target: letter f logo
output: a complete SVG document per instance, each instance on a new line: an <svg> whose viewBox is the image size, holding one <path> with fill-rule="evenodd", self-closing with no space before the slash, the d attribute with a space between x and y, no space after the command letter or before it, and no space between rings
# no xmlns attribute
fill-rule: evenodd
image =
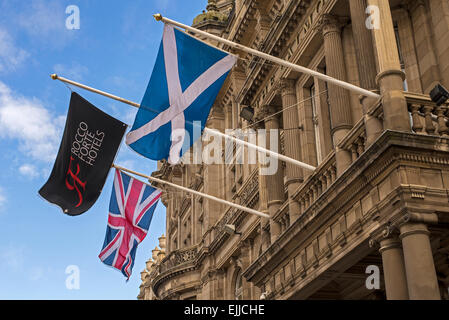
<svg viewBox="0 0 449 320"><path fill-rule="evenodd" d="M72 161L72 160L76 160L71 156L70 158L69 169L68 169L66 181L65 181L67 189L72 190L70 191L76 190L77 193L79 198L79 203L75 206L78 207L82 204L83 200L82 194L78 186L79 185L85 192L85 188L86 182L83 182L79 179L78 174L80 173L80 169L79 164L76 164L76 173L74 174L71 167ZM73 181L73 184L70 184L69 179L70 177Z"/></svg>

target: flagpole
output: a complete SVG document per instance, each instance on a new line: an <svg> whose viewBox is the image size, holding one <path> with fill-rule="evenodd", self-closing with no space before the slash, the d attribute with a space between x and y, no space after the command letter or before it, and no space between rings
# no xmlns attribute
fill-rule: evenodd
<svg viewBox="0 0 449 320"><path fill-rule="evenodd" d="M208 128L204 128L204 132L214 135L222 137L226 139L230 139L239 144L255 149L260 152L266 153L273 157L277 158L282 161L290 163L311 171L315 171L316 167L307 164L281 154L245 141L229 135L223 133L217 130L212 129Z"/></svg>
<svg viewBox="0 0 449 320"><path fill-rule="evenodd" d="M307 68L298 65L276 57L259 51L242 45L223 38L192 27L164 17L160 14L154 14L153 16L157 21L161 21L165 23L170 24L195 33L237 49L252 54L261 58L292 69L296 71L310 75L322 80L344 88L353 92L369 97L379 99L380 95L368 90L359 87L344 81L339 80L329 76Z"/></svg>
<svg viewBox="0 0 449 320"><path fill-rule="evenodd" d="M231 140L237 143L270 155L271 156L283 161L290 163L311 171L315 171L316 167L310 165L297 160L278 153L265 148L260 147L256 145L237 138L233 136L222 133L217 130L212 129L204 127L204 132ZM139 104L134 102L117 96L71 80L61 77L56 74L52 74L51 77L54 80L58 80L81 88L90 91L107 97L138 108L140 108ZM158 111L145 107L147 109L153 112L158 113Z"/></svg>
<svg viewBox="0 0 449 320"><path fill-rule="evenodd" d="M213 201L219 202L219 203L233 207L251 214L257 215L264 218L270 219L269 215L250 208L245 207L210 195L188 188L163 180L147 175L125 168L114 164L113 163L112 167L122 171L130 173L147 179L154 182L164 184L183 191L189 193L203 197Z"/></svg>
<svg viewBox="0 0 449 320"><path fill-rule="evenodd" d="M140 108L139 104L134 102L106 92L104 91L99 90L89 86L61 77L56 74L51 74L50 77L54 80L58 80L78 87L107 97L138 108Z"/></svg>

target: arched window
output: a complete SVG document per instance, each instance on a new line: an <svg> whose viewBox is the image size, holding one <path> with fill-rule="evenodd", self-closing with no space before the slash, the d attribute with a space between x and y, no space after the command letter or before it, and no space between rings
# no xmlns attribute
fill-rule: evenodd
<svg viewBox="0 0 449 320"><path fill-rule="evenodd" d="M242 279L242 275L241 270L239 270L235 279L235 293L234 291L235 296L235 300L242 300L243 298L243 294Z"/></svg>

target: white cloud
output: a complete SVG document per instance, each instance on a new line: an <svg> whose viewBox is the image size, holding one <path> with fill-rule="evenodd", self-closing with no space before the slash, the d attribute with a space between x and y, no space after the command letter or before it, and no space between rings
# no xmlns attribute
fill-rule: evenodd
<svg viewBox="0 0 449 320"><path fill-rule="evenodd" d="M45 279L45 271L43 267L38 266L34 266L30 269L29 274L29 279L32 281L37 281Z"/></svg>
<svg viewBox="0 0 449 320"><path fill-rule="evenodd" d="M88 74L88 68L75 62L70 65L68 65L56 64L53 68L54 72L59 75L64 77L73 79L74 80L79 81L83 80L83 77Z"/></svg>
<svg viewBox="0 0 449 320"><path fill-rule="evenodd" d="M0 253L0 263L9 270L15 272L22 271L24 267L25 263L24 246L17 247L19 246L14 246L10 244L8 247L3 247Z"/></svg>
<svg viewBox="0 0 449 320"><path fill-rule="evenodd" d="M28 52L22 49L18 48L15 44L13 39L9 33L4 29L0 28L0 73L6 73L4 72L14 71L23 64L23 63L29 56Z"/></svg>
<svg viewBox="0 0 449 320"><path fill-rule="evenodd" d="M66 18L65 13L65 9L59 1L39 0L31 0L17 18L17 23L30 34L35 36L53 38L60 32L66 31L65 22Z"/></svg>
<svg viewBox="0 0 449 320"><path fill-rule="evenodd" d="M52 162L55 158L62 134L64 121L64 116L55 117L44 107L40 101L34 98L30 99L14 93L10 88L0 81L0 138L7 138L19 140L19 150L34 159L46 162Z"/></svg>
<svg viewBox="0 0 449 320"><path fill-rule="evenodd" d="M22 245L21 246L10 244L7 246L0 247L0 269L3 273L4 271L17 273L22 272L26 270L26 275L30 281L36 281L45 280L52 270L48 267L43 267L29 262L30 258L26 252L30 251Z"/></svg>
<svg viewBox="0 0 449 320"><path fill-rule="evenodd" d="M39 176L39 174L38 170L35 165L29 164L23 164L23 165L19 167L19 172L24 176L30 179L32 179Z"/></svg>
<svg viewBox="0 0 449 320"><path fill-rule="evenodd" d="M3 209L5 204L7 201L6 195L5 194L3 190L3 189L0 188L0 210L2 210Z"/></svg>
<svg viewBox="0 0 449 320"><path fill-rule="evenodd" d="M136 162L133 160L132 160L126 159L128 160L124 160L120 161L120 165L128 169L132 170L136 170Z"/></svg>

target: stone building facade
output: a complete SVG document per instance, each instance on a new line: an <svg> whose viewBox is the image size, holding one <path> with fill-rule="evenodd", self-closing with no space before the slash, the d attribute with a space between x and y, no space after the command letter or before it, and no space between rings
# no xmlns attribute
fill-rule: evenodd
<svg viewBox="0 0 449 320"><path fill-rule="evenodd" d="M173 190L164 193L163 204L167 207L166 232L143 271L139 299L449 299L449 150L448 105L437 106L429 97L430 91L438 82L449 88L449 0L209 0L208 9L195 19L192 26L379 93L380 99L365 98L338 87L221 45L241 57L228 77L212 109L207 126L217 129L254 127L280 130L281 150L285 155L317 167L314 172L281 163L275 175L260 176L258 164L243 163L203 165L170 165L160 162L157 177L268 213L272 219L262 218L195 196ZM255 115L253 124L239 116L244 106L252 106ZM381 285L367 288L367 278L378 269ZM237 233L226 233L226 224L235 226ZM236 156L247 156L247 150L236 148Z"/></svg>

